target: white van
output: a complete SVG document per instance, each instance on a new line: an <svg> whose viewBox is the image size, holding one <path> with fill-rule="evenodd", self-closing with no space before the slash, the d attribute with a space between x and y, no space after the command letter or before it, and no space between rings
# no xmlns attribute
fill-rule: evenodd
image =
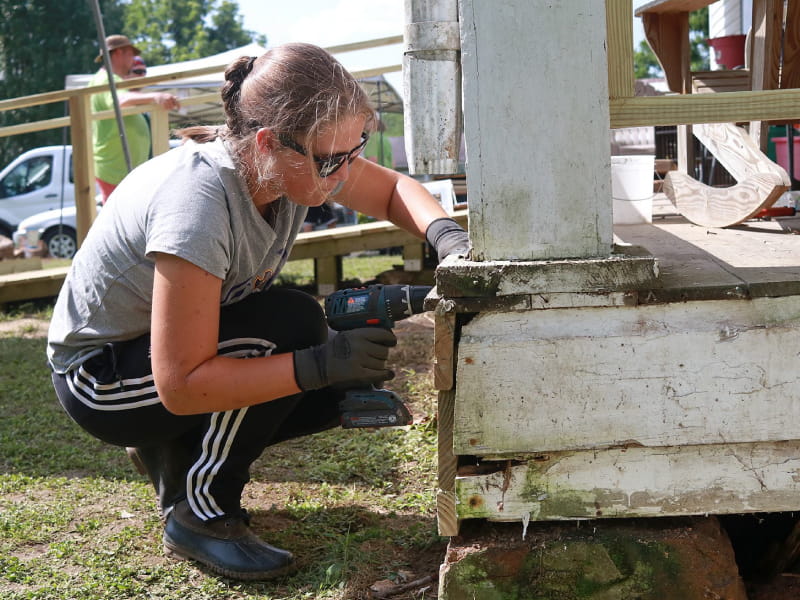
<svg viewBox="0 0 800 600"><path fill-rule="evenodd" d="M34 149L21 155L0 173L0 189L5 189L6 172L13 179L8 183L13 184L21 177L29 176L29 180L36 179L35 187L40 182L49 182L32 191L14 195L0 195L0 235L6 235L12 238L16 249L30 248L42 241L51 257L72 258L78 248L71 146L51 146ZM16 222L15 232L8 234L4 233L3 228L12 219L17 219L19 214L24 216ZM169 139L170 149L181 145L181 140ZM95 196L97 211L101 208L101 197L99 193ZM39 207L44 205L38 203L43 198L45 207L30 211L29 206ZM47 167L41 164L51 165L49 172ZM63 196L63 208L59 203ZM10 175L18 170L20 174ZM10 218L5 215L13 213ZM18 207L23 202L23 208Z"/></svg>
<svg viewBox="0 0 800 600"><path fill-rule="evenodd" d="M75 204L71 146L51 146L36 148L22 154L15 159L0 172L0 234L10 238L21 221L27 217L44 211L69 207Z"/></svg>
<svg viewBox="0 0 800 600"><path fill-rule="evenodd" d="M76 217L76 207L72 205L61 209L50 210L30 216L23 220L13 234L14 248L26 251L39 247L40 241L46 247L48 255L57 258L73 258L78 247ZM102 208L99 203L97 209Z"/></svg>

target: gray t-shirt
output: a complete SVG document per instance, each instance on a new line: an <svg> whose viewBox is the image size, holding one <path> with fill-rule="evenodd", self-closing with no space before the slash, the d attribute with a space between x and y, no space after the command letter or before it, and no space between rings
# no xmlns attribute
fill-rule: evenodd
<svg viewBox="0 0 800 600"><path fill-rule="evenodd" d="M119 185L109 203L102 209L73 262L55 306L48 337L48 360L57 373L66 373L100 351L105 343L133 339L149 332L154 272L154 253L162 252L180 257L223 280L220 305L228 305L269 286L285 263L308 209L284 198L276 200L274 226L269 224L256 209L247 188L223 142L219 140L206 144L187 143L140 166Z"/></svg>

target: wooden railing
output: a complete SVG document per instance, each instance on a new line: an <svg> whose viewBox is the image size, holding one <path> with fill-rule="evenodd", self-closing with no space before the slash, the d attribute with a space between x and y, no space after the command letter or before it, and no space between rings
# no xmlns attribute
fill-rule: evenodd
<svg viewBox="0 0 800 600"><path fill-rule="evenodd" d="M793 121L800 117L800 94L794 74L800 67L798 58L800 10L797 3L787 3L788 12L784 20L784 3L780 0L753 0L749 53L745 60L749 70L692 73L689 41L689 13L712 4L717 0L651 0L637 9L636 15L642 19L646 36L664 71L668 87L672 94L658 97L634 98L625 75L632 60L629 42L621 44L611 36L622 24L631 22L631 2L608 0L610 115L612 126L641 125L678 125L677 171L666 175L663 190L678 212L695 224L707 227L725 227L739 224L769 208L793 185L789 173L766 157L768 121ZM695 179L694 136L698 139L737 180L734 186L722 188L707 185ZM734 124L749 122L747 130Z"/></svg>
<svg viewBox="0 0 800 600"><path fill-rule="evenodd" d="M790 89L731 92L719 94L695 94L641 97L634 97L633 56L632 30L633 12L631 0L606 0L610 112L610 127L615 128L654 125L682 125L700 123L744 122L770 120L783 120L800 119L800 89ZM694 3L680 0L675 5L689 6L710 4L714 0L700 0ZM754 13L768 4L767 0L754 0ZM688 70L684 75L689 76Z"/></svg>
<svg viewBox="0 0 800 600"><path fill-rule="evenodd" d="M338 289L342 279L342 257L354 252L392 247L402 247L404 267L409 271L422 271L423 241L386 220L362 225L347 226L299 234L289 256L289 260L313 259L317 294L326 295ZM0 270L0 304L56 295L61 287L69 267L42 269L40 259L27 259L33 270L21 272L17 269ZM467 210L454 212L453 218L466 228L467 224ZM21 261L6 261L15 264Z"/></svg>
<svg viewBox="0 0 800 600"><path fill-rule="evenodd" d="M109 91L109 84L48 92L0 101L0 112L58 102L68 102L70 116L21 124L0 128L0 137L64 127L70 128L73 157L77 230L79 244L83 240L96 215L95 198L94 167L92 153L92 121L114 117L113 111L92 114L90 106L91 94ZM122 109L123 115L147 112L151 114L151 126L154 155L169 150L169 112L154 103ZM117 89L144 88L151 85L181 80L204 75L221 73L228 67L227 63L166 74L149 76L114 83ZM336 54L391 45L402 42L403 36L399 35L360 42L328 47L329 52ZM190 96L181 100L183 106L188 106L220 101L219 92ZM392 65L353 72L355 78L365 78L380 74L399 71L402 65Z"/></svg>

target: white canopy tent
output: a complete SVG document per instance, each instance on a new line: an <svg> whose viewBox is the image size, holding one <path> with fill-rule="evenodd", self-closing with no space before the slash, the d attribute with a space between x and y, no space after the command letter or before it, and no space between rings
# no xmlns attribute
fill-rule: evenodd
<svg viewBox="0 0 800 600"><path fill-rule="evenodd" d="M217 93L224 80L223 71L226 66L241 56L259 56L268 50L257 44L250 44L208 57L164 65L148 66L148 76L168 75L203 68L220 67L220 72L150 85L143 89L170 91L183 101L194 97L205 96L201 103L185 102L180 110L170 112L169 120L171 127L177 128L192 124L215 124L224 122L221 101ZM381 75L372 75L359 80L380 112L391 112L402 113L402 98L392 85ZM86 87L93 74L73 74L66 77L65 89ZM358 76L358 72L350 67L345 57L337 54L337 59Z"/></svg>

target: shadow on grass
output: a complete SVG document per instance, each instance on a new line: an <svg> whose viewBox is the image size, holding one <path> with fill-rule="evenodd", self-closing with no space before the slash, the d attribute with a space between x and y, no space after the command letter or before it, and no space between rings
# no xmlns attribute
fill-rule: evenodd
<svg viewBox="0 0 800 600"><path fill-rule="evenodd" d="M407 447L414 433L403 429L357 430L343 430L337 428L302 438L291 440L267 448L253 466L252 471L253 478L279 483L284 482L344 484L363 484L380 488L389 483L398 483L401 478L397 471L405 463L413 463L414 457L408 454L414 449Z"/></svg>
<svg viewBox="0 0 800 600"><path fill-rule="evenodd" d="M202 565L192 563L207 575L225 582L246 594L282 597L300 592L306 594L347 587L349 591L345 598L369 598L369 586L379 580L394 578L400 570L410 571L417 577L429 575L434 578L443 559L446 548L446 539L437 536L435 520L432 516L399 515L395 513L380 514L358 506L337 506L329 508L305 508L289 510L255 510L250 512L252 529L260 537L270 543L289 550L295 555L297 570L291 575L269 582L238 582L214 574Z"/></svg>

